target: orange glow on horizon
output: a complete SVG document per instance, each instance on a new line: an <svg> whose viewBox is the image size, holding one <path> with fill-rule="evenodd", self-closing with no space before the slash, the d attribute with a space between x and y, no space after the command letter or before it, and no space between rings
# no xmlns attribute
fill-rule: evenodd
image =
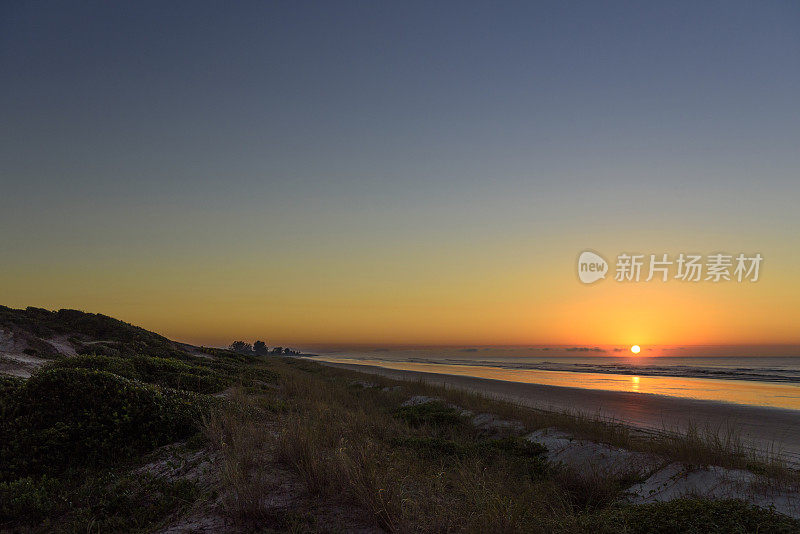
<svg viewBox="0 0 800 534"><path fill-rule="evenodd" d="M672 345L800 344L800 288L795 271L773 269L755 284L683 284L679 282L619 283L609 279L587 287L577 280L570 261L560 265L537 261L538 256L521 257L511 266L495 260L501 254L482 251L437 253L416 251L417 255L396 253L378 257L336 257L324 263L305 256L291 268L281 262L238 259L193 264L182 257L160 259L157 264L141 259L125 263L124 268L105 265L82 265L56 270L19 269L1 276L2 304L13 307L72 308L109 315L177 340L208 346L224 346L236 339L263 339L270 344L286 346L341 345L522 346L526 345L623 346L641 345L640 357L657 356L657 346ZM570 250L559 255L571 260ZM546 257L560 257L554 251Z"/></svg>

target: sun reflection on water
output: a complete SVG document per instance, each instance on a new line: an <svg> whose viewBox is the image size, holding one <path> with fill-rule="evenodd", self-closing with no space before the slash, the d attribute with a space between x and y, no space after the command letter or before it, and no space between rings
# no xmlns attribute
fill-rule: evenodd
<svg viewBox="0 0 800 534"><path fill-rule="evenodd" d="M663 395L686 398L719 401L800 410L800 385L733 380L660 376L623 375L556 371L507 369L485 366L434 364L414 362L392 362L377 360L358 360L358 364L375 365L391 369L399 369L475 377L506 381L558 386L575 388ZM355 363L352 359L343 358L319 358L328 361L343 363Z"/></svg>

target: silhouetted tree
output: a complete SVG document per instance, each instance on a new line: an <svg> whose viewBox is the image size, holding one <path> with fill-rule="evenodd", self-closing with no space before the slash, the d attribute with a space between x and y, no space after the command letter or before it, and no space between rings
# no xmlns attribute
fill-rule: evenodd
<svg viewBox="0 0 800 534"><path fill-rule="evenodd" d="M268 348L265 342L260 340L256 340L253 346L253 349L256 355L266 355L269 353Z"/></svg>
<svg viewBox="0 0 800 534"><path fill-rule="evenodd" d="M234 341L230 346L230 350L238 353L245 354L253 354L253 346L243 341Z"/></svg>
<svg viewBox="0 0 800 534"><path fill-rule="evenodd" d="M274 347L271 352L273 354L277 354L279 355L283 353L283 348L281 347Z"/></svg>

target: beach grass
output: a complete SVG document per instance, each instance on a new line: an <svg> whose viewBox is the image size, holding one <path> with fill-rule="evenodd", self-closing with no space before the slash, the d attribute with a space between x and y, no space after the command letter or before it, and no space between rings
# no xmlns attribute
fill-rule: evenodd
<svg viewBox="0 0 800 534"><path fill-rule="evenodd" d="M746 503L692 499L645 505L624 504L625 489L642 478L641 473L612 473L592 468L577 470L548 460L546 446L525 439L526 432L554 427L578 438L657 455L666 463L677 461L699 466L713 465L755 471L771 489L798 489L798 472L777 455L760 455L745 447L736 432L692 427L683 432L641 432L614 421L577 413L560 413L534 409L471 391L418 381L401 381L320 364L309 359L270 356L242 358L219 350L211 358L155 356L97 355L54 361L28 379L0 379L0 433L6 440L0 492L0 532L150 532L171 526L227 531L336 532L562 532L567 533L800 532L800 522ZM524 428L498 426L491 433L473 423L473 414L490 414ZM429 402L408 403L414 397L425 397ZM160 432L143 435L141 429L153 428ZM181 416L180 425L162 425ZM70 406L60 401L68 390Z"/></svg>
<svg viewBox="0 0 800 534"><path fill-rule="evenodd" d="M775 445L757 448L748 445L733 421L726 420L716 425L698 425L689 419L683 428L662 427L654 429L643 429L630 426L621 421L594 413L585 413L575 410L556 411L534 408L514 401L496 398L477 391L417 379L404 381L338 367L327 367L323 373L341 380L370 380L383 387L403 386L403 393L394 393L405 399L410 395L421 395L445 399L450 403L478 413L484 412L496 414L502 418L521 421L527 429L556 428L580 438L640 452L657 454L669 460L696 466L716 466L734 469L744 469L788 482L800 482L798 467L790 462ZM304 366L316 362L304 362Z"/></svg>
<svg viewBox="0 0 800 534"><path fill-rule="evenodd" d="M586 439L662 456L666 462L678 461L700 466L712 465L761 471L766 475L780 475L781 484L794 484L798 478L791 467L763 458L746 449L734 432L721 435L695 428L681 434L666 432L643 435L615 421L600 420L579 414L543 412L467 391L421 382L404 382L321 365L307 360L281 359L271 367L280 375L280 388L264 395L237 397L236 409L221 407L205 428L217 443L226 434L225 485L232 496L228 510L242 525L250 522L275 489L269 476L252 474L271 464L289 470L313 499L337 504L356 512L362 520L390 532L750 532L754 525L762 531L793 532L800 524L777 514L739 502L683 501L662 505L620 505L625 488L638 480L597 471L580 472L545 462L542 448L522 446L520 438L509 436L488 440L453 406L477 413L487 412L522 422L528 430L555 427ZM415 406L402 406L413 395L433 396L441 401ZM673 529L659 530L654 527L653 517L669 517ZM292 523L299 530L310 526L301 521ZM285 409L273 409L277 398Z"/></svg>

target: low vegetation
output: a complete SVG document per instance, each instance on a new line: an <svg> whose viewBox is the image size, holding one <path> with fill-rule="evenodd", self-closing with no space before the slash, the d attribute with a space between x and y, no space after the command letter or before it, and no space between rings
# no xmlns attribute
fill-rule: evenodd
<svg viewBox="0 0 800 534"><path fill-rule="evenodd" d="M202 401L188 393L136 382L109 372L85 369L48 369L38 373L13 390L4 402L4 419L0 430L4 475L40 475L57 473L82 464L104 464L116 459L123 459L191 435L197 431Z"/></svg>
<svg viewBox="0 0 800 534"><path fill-rule="evenodd" d="M52 368L94 369L111 372L116 375L150 384L166 387L202 393L217 393L223 390L229 384L224 375L207 366L192 364L182 361L166 358L150 357L139 355L129 358L116 357L97 355L81 355L53 362L47 367Z"/></svg>
<svg viewBox="0 0 800 534"><path fill-rule="evenodd" d="M576 471L546 462L544 446L509 435L483 435L451 403L477 411L500 408L519 418L529 417L545 427L565 421L572 429L634 444L633 438L616 429L599 432L601 424L557 414L541 414L458 391L421 384L403 384L401 391L387 388L397 383L373 377L375 387L357 386L364 377L352 372L319 366L311 362L291 359L275 362L282 389L240 399L234 413L229 406L220 406L206 431L214 442L255 443L259 445L229 447L225 462L227 473L236 473L223 481L223 492L236 497L228 510L241 525L266 524L275 528L288 524L285 516L263 505L276 490L267 477L251 475L264 469L288 468L312 499L343 503L379 529L398 532L553 532L644 533L717 532L800 532L800 522L738 501L678 500L659 505L621 505L624 488L637 481ZM404 406L404 401L414 394L434 395L447 401ZM294 528L314 530L313 522L293 522ZM248 417L241 417L242 405L248 406ZM638 446L655 448L642 440Z"/></svg>
<svg viewBox="0 0 800 534"><path fill-rule="evenodd" d="M95 469L72 473L53 478L47 476L19 478L9 482L0 482L0 530L21 532L146 532L163 522L164 518L183 509L200 495L199 489L187 480L169 481L146 475L127 472L123 469Z"/></svg>
<svg viewBox="0 0 800 534"><path fill-rule="evenodd" d="M798 522L778 515L768 510L759 509L740 501L730 500L714 501L690 499L679 499L673 501L635 506L625 506L613 507L584 521L585 529L600 533L614 533L621 532L634 534L667 533L696 534L743 534L756 533L785 534L798 532Z"/></svg>
<svg viewBox="0 0 800 534"><path fill-rule="evenodd" d="M489 413L521 422L528 430L554 426L586 438L693 463L741 467L795 481L795 470L746 451L734 437L693 430L682 436L641 436L622 426L572 415L535 411L462 391L418 383L400 383L284 356L204 349L198 357L157 336L102 316L0 309L17 328L34 328L37 335L67 335L71 328L79 329L85 346L104 346L101 352L55 359L26 379L0 377L0 530L20 532L149 532L193 518L189 525L209 525L207 531L513 532L616 533L800 532L800 522L738 501L675 500L664 504L624 505L624 491L634 480L595 471L579 472L547 460L547 449L501 426L487 430L471 423L471 413ZM414 395L436 398L433 402L408 403ZM87 341L90 333L108 341L102 344Z"/></svg>

